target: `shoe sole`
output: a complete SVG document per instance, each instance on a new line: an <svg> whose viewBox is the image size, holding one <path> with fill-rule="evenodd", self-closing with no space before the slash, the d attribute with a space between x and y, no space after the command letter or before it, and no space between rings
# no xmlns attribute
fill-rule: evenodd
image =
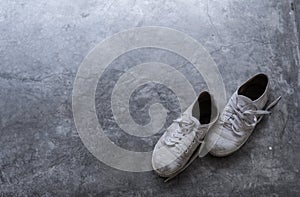
<svg viewBox="0 0 300 197"><path fill-rule="evenodd" d="M166 178L168 178L163 182L166 182L177 176L177 175L186 169L190 164L190 162L191 162L197 157L196 154L201 147L202 143L197 146L197 147L188 159L186 163L180 168L173 173L169 175L162 175L158 173L157 173L159 177Z"/></svg>

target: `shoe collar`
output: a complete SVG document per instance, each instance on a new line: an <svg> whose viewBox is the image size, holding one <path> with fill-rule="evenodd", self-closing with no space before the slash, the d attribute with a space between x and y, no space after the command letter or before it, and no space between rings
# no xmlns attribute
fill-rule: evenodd
<svg viewBox="0 0 300 197"><path fill-rule="evenodd" d="M193 108L195 105L199 105L198 102L198 98L204 93L208 93L210 95L211 103L211 119L209 123L205 125L207 125L210 128L217 120L219 116L218 107L217 109L216 101L213 95L211 94L207 91L203 91L197 96L193 102L184 113L188 114L199 122L199 124L201 124L199 120L195 117L194 117L192 112Z"/></svg>

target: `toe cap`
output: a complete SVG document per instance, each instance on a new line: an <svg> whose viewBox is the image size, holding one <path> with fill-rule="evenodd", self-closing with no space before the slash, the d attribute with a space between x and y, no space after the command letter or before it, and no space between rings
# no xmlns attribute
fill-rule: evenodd
<svg viewBox="0 0 300 197"><path fill-rule="evenodd" d="M178 159L172 152L168 147L162 146L156 146L154 149L152 157L152 164L153 168L158 174L159 175L163 177L168 177L173 174L177 172L180 168L181 166Z"/></svg>
<svg viewBox="0 0 300 197"><path fill-rule="evenodd" d="M212 131L208 136L207 141L209 148L209 153L215 156L221 157L226 156L234 152L238 149L238 142L237 136L233 136L235 135L230 131L226 129L222 128L216 128L216 130Z"/></svg>

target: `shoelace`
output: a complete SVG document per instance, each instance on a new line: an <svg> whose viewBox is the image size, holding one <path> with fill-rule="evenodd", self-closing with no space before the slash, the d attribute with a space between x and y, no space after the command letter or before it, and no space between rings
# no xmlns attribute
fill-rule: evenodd
<svg viewBox="0 0 300 197"><path fill-rule="evenodd" d="M242 112L241 112L237 105L233 102L229 103L230 107L233 111L233 114L232 112L228 112L228 113L232 113L232 119L229 119L229 123L224 121L221 123L225 126L229 126L236 135L241 136L244 134L239 131L242 130L252 129L260 122L264 115L267 115L271 113L269 110L277 104L281 98L282 97L279 97L271 103L263 110L246 110Z"/></svg>
<svg viewBox="0 0 300 197"><path fill-rule="evenodd" d="M201 125L192 119L193 118L187 115L183 115L187 117L185 121L182 117L172 121L176 123L179 125L179 128L175 130L175 132L170 135L165 141L166 145L172 146L176 144L184 144L186 149L186 151L188 151L189 145L187 145L183 143L181 143L181 141L186 135L191 133L191 131L193 136L197 141L199 135L202 135L202 128L203 128L207 127L205 125ZM195 141L191 142L194 143L195 143Z"/></svg>
<svg viewBox="0 0 300 197"><path fill-rule="evenodd" d="M187 145L183 143L180 143L181 139L187 134L193 132L192 134L194 138L195 139L191 142L193 143L197 142L195 140L202 144L205 141L201 141L198 137L202 135L203 133L203 128L204 128L208 127L204 125L201 125L192 120L192 119L189 115L188 117L188 121L182 119L182 117L173 121L174 122L179 124L179 129L175 130L175 132L169 139L165 140L166 144L170 146L177 144L184 144L185 148L185 153L189 153L188 152L190 148L191 144ZM203 147L203 146L200 145L197 149L194 154L181 170L180 170L176 173L170 177L169 177L164 181L166 182L172 179L187 168L198 156L201 151ZM198 130L198 133L196 133L196 130Z"/></svg>

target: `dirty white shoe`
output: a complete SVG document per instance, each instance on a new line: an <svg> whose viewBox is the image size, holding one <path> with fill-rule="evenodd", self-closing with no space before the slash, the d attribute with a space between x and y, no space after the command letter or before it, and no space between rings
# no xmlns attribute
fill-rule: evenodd
<svg viewBox="0 0 300 197"><path fill-rule="evenodd" d="M167 181L174 177L185 169L198 155L202 148L202 141L208 130L217 119L217 108L215 107L215 103L212 96L207 92L202 92L199 96L187 110L183 113L181 117L175 120L173 124L169 127L159 140L156 145L153 152L152 161L152 165L154 169L160 176L164 177L168 177Z"/></svg>
<svg viewBox="0 0 300 197"><path fill-rule="evenodd" d="M207 136L206 140L210 150L210 154L221 157L226 156L234 152L240 148L246 141L249 137L253 131L256 125L260 122L264 115L270 114L270 108L277 104L281 97L280 97L270 104L269 106L265 107L268 100L269 86L269 81L268 77L264 74L257 74L246 82L233 94L228 103L225 107L219 118L219 119L214 127Z"/></svg>

